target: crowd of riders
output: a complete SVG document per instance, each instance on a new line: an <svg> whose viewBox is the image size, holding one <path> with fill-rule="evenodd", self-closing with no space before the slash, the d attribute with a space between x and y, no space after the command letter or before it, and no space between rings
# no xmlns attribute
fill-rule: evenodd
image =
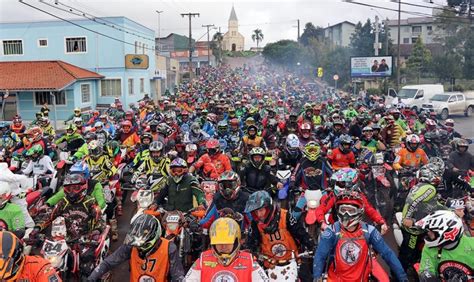
<svg viewBox="0 0 474 282"><path fill-rule="evenodd" d="M65 120L64 133L56 133L50 121L48 105L44 105L31 122L24 122L18 114L12 121L0 123L0 281L125 280L113 275L113 269L128 260L131 281L369 281L472 281L474 274L474 158L468 150L471 142L458 132L452 119L441 120L432 112L420 112L402 104L386 105L383 97L342 92L287 72L278 72L264 66L232 69L223 66L202 68L200 76L177 86L156 99L145 96L137 105L124 106L118 98L108 109L83 112L79 107ZM119 240L118 217L126 217L127 233L120 247L110 250L110 242ZM384 239L393 232L398 248L390 248Z"/></svg>

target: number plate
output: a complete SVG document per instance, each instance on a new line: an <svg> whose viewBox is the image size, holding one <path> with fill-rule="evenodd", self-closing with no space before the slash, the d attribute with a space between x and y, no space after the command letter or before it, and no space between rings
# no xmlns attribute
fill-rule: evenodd
<svg viewBox="0 0 474 282"><path fill-rule="evenodd" d="M166 221L169 223L178 223L180 218L178 215L169 215L168 217L167 215Z"/></svg>
<svg viewBox="0 0 474 282"><path fill-rule="evenodd" d="M43 252L48 256L58 255L60 254L67 249L67 245L65 241L64 240L58 241L56 241L46 240L42 248Z"/></svg>

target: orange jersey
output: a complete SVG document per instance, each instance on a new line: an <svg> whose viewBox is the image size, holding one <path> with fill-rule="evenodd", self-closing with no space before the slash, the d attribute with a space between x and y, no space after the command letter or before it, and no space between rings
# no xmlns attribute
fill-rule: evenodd
<svg viewBox="0 0 474 282"><path fill-rule="evenodd" d="M136 145L136 144L140 143L140 137L136 134L138 133L133 133L125 138L122 142L123 145L131 147Z"/></svg>
<svg viewBox="0 0 474 282"><path fill-rule="evenodd" d="M213 164L218 175L221 175L223 172L232 170L230 160L228 156L222 153L217 154L219 155L212 156L212 157L207 154L205 154L199 158L199 160L194 164L195 168L199 169L205 165L205 164L209 164L211 163Z"/></svg>
<svg viewBox="0 0 474 282"><path fill-rule="evenodd" d="M292 251L295 252L295 257L297 256L297 252L298 248L294 239L291 234L287 228L287 210L281 208L279 222L279 227L277 231L273 234L269 234L265 233L262 227L258 224L258 228L261 238L261 250L263 254L276 260L288 260L292 258ZM265 263L265 268L270 266L266 260Z"/></svg>
<svg viewBox="0 0 474 282"><path fill-rule="evenodd" d="M159 248L151 254L145 259L140 258L137 248L132 248L132 251L130 261L130 281L148 281L163 282L167 281L168 272L170 263L169 262L169 245L170 241L163 238L161 238L161 242Z"/></svg>
<svg viewBox="0 0 474 282"><path fill-rule="evenodd" d="M402 168L403 167L415 167L419 168L422 165L426 165L429 161L429 160L425 152L422 148L418 148L414 152L410 152L407 148L402 148L398 153L393 165L394 168L398 170Z"/></svg>
<svg viewBox="0 0 474 282"><path fill-rule="evenodd" d="M39 282L58 282L62 281L58 275L56 271L52 266L48 260L39 256L25 256L24 266L20 274L16 278L15 280L9 280L12 281Z"/></svg>

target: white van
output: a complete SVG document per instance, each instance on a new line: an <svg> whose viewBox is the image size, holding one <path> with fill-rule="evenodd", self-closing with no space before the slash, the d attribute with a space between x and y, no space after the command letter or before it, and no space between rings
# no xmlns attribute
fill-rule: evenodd
<svg viewBox="0 0 474 282"><path fill-rule="evenodd" d="M420 110L422 108L422 104L427 102L436 94L440 94L444 93L443 85L439 84L423 84L421 85L407 85L403 87L397 94L397 99L392 99L392 105L397 105L395 104L401 103L405 105L409 105L412 109L416 110Z"/></svg>

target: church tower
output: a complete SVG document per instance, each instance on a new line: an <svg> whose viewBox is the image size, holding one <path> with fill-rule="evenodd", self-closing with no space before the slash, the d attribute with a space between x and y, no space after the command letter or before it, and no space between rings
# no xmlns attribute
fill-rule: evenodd
<svg viewBox="0 0 474 282"><path fill-rule="evenodd" d="M228 22L228 31L224 34L223 39L223 49L227 51L243 51L244 49L244 37L239 33L238 28L238 19L233 5L232 8Z"/></svg>

